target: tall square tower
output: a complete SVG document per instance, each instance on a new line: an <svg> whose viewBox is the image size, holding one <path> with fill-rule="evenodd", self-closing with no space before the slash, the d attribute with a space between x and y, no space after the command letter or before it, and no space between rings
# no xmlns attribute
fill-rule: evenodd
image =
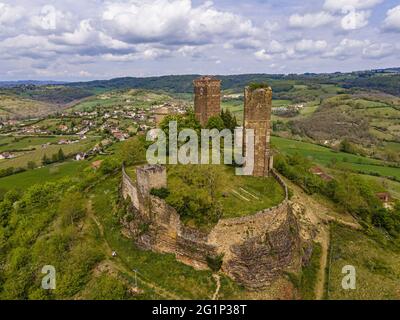
<svg viewBox="0 0 400 320"><path fill-rule="evenodd" d="M194 107L196 119L200 122L202 126L206 125L210 117L217 116L220 114L220 104L221 94L220 96L221 81L213 77L207 76L203 76L193 81L195 98L194 101Z"/></svg>
<svg viewBox="0 0 400 320"><path fill-rule="evenodd" d="M246 129L254 129L254 163L253 176L268 176L273 166L273 158L270 148L271 126L272 100L272 89L269 87L256 88L246 87L244 94L244 150L246 153Z"/></svg>

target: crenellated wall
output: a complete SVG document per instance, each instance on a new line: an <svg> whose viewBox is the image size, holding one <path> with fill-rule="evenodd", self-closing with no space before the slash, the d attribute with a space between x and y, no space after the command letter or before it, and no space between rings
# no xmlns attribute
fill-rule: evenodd
<svg viewBox="0 0 400 320"><path fill-rule="evenodd" d="M215 257L222 254L223 258L222 271L249 289L260 289L267 286L288 267L297 267L300 263L299 253L300 243L297 223L292 214L288 198L287 187L281 178L273 171L273 175L285 190L285 200L279 205L245 217L229 219L221 219L208 234L186 226L181 222L179 214L163 200L149 194L149 189L144 186L140 186L137 181L133 182L123 169L122 191L124 198L131 197L133 206L137 209L138 213L135 219L126 225L140 247L158 252L175 254L176 258L184 263L199 269L207 268L207 257ZM148 167L137 170L139 178L139 171L151 180L152 174L148 175L154 168ZM158 171L156 178L160 184L159 178L164 176L163 172ZM143 233L143 223L147 226ZM148 190L144 195L141 190Z"/></svg>

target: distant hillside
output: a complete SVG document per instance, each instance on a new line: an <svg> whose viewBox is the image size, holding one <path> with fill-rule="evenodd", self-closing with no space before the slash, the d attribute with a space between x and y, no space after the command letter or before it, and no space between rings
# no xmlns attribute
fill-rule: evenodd
<svg viewBox="0 0 400 320"><path fill-rule="evenodd" d="M134 88L138 88L152 90L163 90L171 92L184 93L193 92L193 86L192 81L201 75L169 75L171 76L151 77L145 77L141 78L129 77L119 78L108 80L102 80L87 82L70 83L65 86L72 87L77 87L88 90L106 90ZM242 90L245 85L252 82L261 82L273 79L283 79L284 75L251 74L250 74L243 75L237 75L221 76L217 75L216 77L222 80L222 89L238 89Z"/></svg>
<svg viewBox="0 0 400 320"><path fill-rule="evenodd" d="M392 68L388 69L342 73L318 74L308 73L300 75L294 74L285 75L279 74L259 74L225 75L227 76L216 75L216 77L222 80L222 90L230 89L234 91L242 91L245 86L252 82L267 82L274 86L275 91L289 91L292 87L287 85L294 81L298 84L335 84L347 88L358 88L376 90L395 95L400 95L400 68ZM108 80L102 80L86 82L69 83L65 85L69 87L80 88L89 91L122 89L133 88L139 88L151 90L162 90L179 93L188 93L193 92L192 81L200 75L170 75L172 76L150 77L139 78L131 77L119 78Z"/></svg>
<svg viewBox="0 0 400 320"><path fill-rule="evenodd" d="M0 81L0 88L7 88L25 85L33 85L37 86L48 85L59 85L64 84L67 82L57 81L47 81L29 80L22 80L18 81Z"/></svg>

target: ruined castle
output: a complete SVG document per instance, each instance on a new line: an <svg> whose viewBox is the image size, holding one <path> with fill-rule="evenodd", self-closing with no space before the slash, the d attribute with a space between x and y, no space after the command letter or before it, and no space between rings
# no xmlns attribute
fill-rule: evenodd
<svg viewBox="0 0 400 320"><path fill-rule="evenodd" d="M247 139L246 134L246 130L250 129L254 130L254 163L253 176L268 176L273 167L273 158L270 147L271 125L272 103L272 89L266 86L257 88L253 88L250 86L245 88L244 95L244 117L243 126L244 130L243 145L244 153L247 149L246 144ZM213 77L207 76L203 76L193 81L194 87L194 108L196 118L204 128L210 118L219 115L221 111L220 103L221 97L220 91L221 85L221 81Z"/></svg>
<svg viewBox="0 0 400 320"><path fill-rule="evenodd" d="M199 269L208 269L210 260L221 259L221 271L248 289L255 290L266 288L285 271L297 270L301 267L300 241L298 225L292 212L286 184L273 169L269 142L272 92L271 88L261 88L255 89L245 88L245 106L244 127L255 129L255 165L253 175L258 176L272 175L285 191L285 199L278 205L244 217L219 220L217 224L207 233L184 225L177 211L166 203L166 201L151 194L153 188L168 188L166 167L161 165L147 165L136 169L136 182L130 178L123 168L122 192L125 199L130 199L135 212L134 220L124 221L126 233L135 240L136 244L141 248L162 253L172 253L179 261ZM211 116L219 114L220 81L206 76L194 81L195 89L195 114L202 123L206 123Z"/></svg>

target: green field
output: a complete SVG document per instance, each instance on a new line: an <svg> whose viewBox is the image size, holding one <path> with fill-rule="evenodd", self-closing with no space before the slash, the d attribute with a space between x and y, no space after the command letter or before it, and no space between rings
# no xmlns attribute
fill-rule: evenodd
<svg viewBox="0 0 400 320"><path fill-rule="evenodd" d="M67 161L69 162L59 163L36 169L27 171L9 176L0 178L0 191L10 190L15 188L24 190L35 184L42 184L48 182L53 182L66 177L71 178L75 178L79 179L79 173L85 168L89 166L89 161L83 161L80 162L76 161Z"/></svg>
<svg viewBox="0 0 400 320"><path fill-rule="evenodd" d="M117 91L109 92L100 94L96 96L88 98L78 104L74 106L69 110L76 111L92 111L98 108L103 109L107 109L111 108L115 106L124 107L130 107L146 109L153 105L162 104L166 102L170 102L174 99L172 97L166 94L156 92L131 89L133 90Z"/></svg>
<svg viewBox="0 0 400 320"><path fill-rule="evenodd" d="M77 137L72 137L66 136L60 137L52 136L46 137L32 136L28 136L9 137L4 136L0 138L0 153L9 150L14 150L27 149L39 146L43 144L50 143L56 143L63 139L77 139Z"/></svg>
<svg viewBox="0 0 400 320"><path fill-rule="evenodd" d="M56 155L61 148L66 156L75 154L79 152L86 152L96 144L99 139L90 137L77 143L65 145L49 145L44 148L42 146L32 145L36 149L32 151L27 151L19 152L15 153L16 157L12 159L6 159L0 160L0 169L3 169L11 167L18 168L25 168L29 161L33 161L38 166L40 166L44 155L51 159L51 158L55 153ZM34 143L47 140L45 139L37 141L33 139ZM25 142L20 142L23 144L29 144L29 139ZM13 148L13 144L10 144L7 149Z"/></svg>
<svg viewBox="0 0 400 320"><path fill-rule="evenodd" d="M400 284L400 256L398 252L394 252L361 232L339 226L333 225L331 229L331 249L328 268L328 281L327 285L328 289L327 298L331 300L359 300L400 299L399 282ZM348 265L354 266L356 271L356 290L343 290L341 283L343 278L346 274L342 274L342 268Z"/></svg>
<svg viewBox="0 0 400 320"><path fill-rule="evenodd" d="M346 153L333 151L332 149L309 143L276 137L272 137L272 144L277 147L277 149L284 153L293 155L298 154L307 158L314 162L323 165L327 165L335 162L346 168L371 174L377 173L383 176L400 178L400 168L394 168L386 166L384 162L379 160L369 158Z"/></svg>

